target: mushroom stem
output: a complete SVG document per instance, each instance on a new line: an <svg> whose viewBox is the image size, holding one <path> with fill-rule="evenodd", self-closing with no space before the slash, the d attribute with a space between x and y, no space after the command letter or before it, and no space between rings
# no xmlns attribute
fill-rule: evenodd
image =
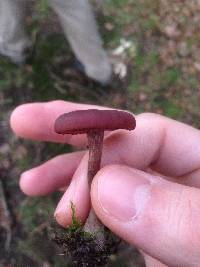
<svg viewBox="0 0 200 267"><path fill-rule="evenodd" d="M88 139L89 156L88 167L88 182L90 188L93 179L96 174L100 169L101 160L103 143L104 134L104 130L92 130L87 133ZM95 233L97 238L97 242L100 249L103 247L105 242L104 231L104 227L100 222L97 217L92 207L89 214L89 215L84 226L84 230L87 232L94 234Z"/></svg>
<svg viewBox="0 0 200 267"><path fill-rule="evenodd" d="M92 130L87 133L88 141L89 154L88 169L88 183L90 187L92 182L92 181L97 172L100 170L101 159L102 153L103 141L104 135L104 131L102 130Z"/></svg>

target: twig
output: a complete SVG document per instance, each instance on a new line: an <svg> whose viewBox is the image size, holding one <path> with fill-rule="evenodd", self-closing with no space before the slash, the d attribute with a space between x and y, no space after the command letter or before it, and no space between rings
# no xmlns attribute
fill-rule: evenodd
<svg viewBox="0 0 200 267"><path fill-rule="evenodd" d="M2 180L0 180L0 227L4 228L6 230L7 234L6 233L5 249L8 250L9 250L12 236L11 221L12 223L11 217L6 200L6 199L3 186Z"/></svg>

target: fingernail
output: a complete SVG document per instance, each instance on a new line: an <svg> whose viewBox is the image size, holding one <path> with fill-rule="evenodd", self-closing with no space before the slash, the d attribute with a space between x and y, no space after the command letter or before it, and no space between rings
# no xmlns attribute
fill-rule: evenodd
<svg viewBox="0 0 200 267"><path fill-rule="evenodd" d="M58 218L64 218L64 221L66 221L67 216L67 212L69 211L71 206L71 202L73 202L73 199L75 191L76 184L74 180L73 180L69 187L62 197L58 204L56 209L54 213L54 217L58 220Z"/></svg>
<svg viewBox="0 0 200 267"><path fill-rule="evenodd" d="M120 221L127 222L136 218L145 207L149 197L150 193L150 183L148 179L143 175L139 172L133 170L129 168L121 166L113 166L108 168L103 172L99 178L97 186L98 186L98 197L99 203L104 211L108 215Z"/></svg>

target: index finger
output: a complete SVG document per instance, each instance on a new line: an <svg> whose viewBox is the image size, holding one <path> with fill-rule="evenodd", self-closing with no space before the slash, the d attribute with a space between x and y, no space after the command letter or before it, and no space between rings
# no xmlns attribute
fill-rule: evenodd
<svg viewBox="0 0 200 267"><path fill-rule="evenodd" d="M34 103L24 104L16 108L11 115L10 121L11 127L16 134L21 137L41 141L46 141L66 143L76 145L83 145L85 142L85 136L81 135L74 136L68 135L63 136L55 133L54 128L54 123L58 116L64 113L70 112L76 110L83 110L88 109L97 108L97 106L84 104L80 104L64 101L59 100L55 101L41 103ZM103 107L98 107L98 109L103 109Z"/></svg>

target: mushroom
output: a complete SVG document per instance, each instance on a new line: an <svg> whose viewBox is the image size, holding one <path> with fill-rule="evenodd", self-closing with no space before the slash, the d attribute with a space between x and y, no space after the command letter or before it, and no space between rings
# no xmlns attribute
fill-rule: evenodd
<svg viewBox="0 0 200 267"><path fill-rule="evenodd" d="M121 129L129 130L133 130L136 126L136 122L134 116L130 113L124 111L114 110L103 110L92 109L88 110L78 110L63 114L57 118L54 127L56 133L65 135L66 134L70 134L74 135L79 134L87 134L88 142L89 155L88 168L88 182L90 187L93 178L99 170L100 168L102 152L104 133L104 131L111 131ZM92 208L89 215L84 227L84 230L91 233L98 233L98 242L102 247L104 242L104 238L102 233L102 226L98 220Z"/></svg>

